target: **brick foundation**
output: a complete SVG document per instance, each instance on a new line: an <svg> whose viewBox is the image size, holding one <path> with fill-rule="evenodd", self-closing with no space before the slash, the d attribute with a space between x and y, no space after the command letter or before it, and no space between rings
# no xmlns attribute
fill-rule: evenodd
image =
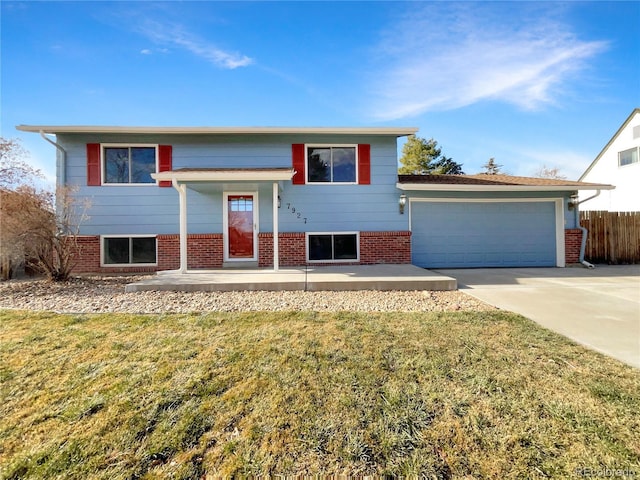
<svg viewBox="0 0 640 480"><path fill-rule="evenodd" d="M157 235L157 266L100 267L100 236L86 236L78 237L78 243L80 251L79 261L73 269L73 273L146 273L167 270L177 270L180 265L180 256L179 235ZM188 236L187 250L188 254L188 269L210 269L222 267L223 251L223 241L222 234L193 234Z"/></svg>
<svg viewBox="0 0 640 480"><path fill-rule="evenodd" d="M577 263L579 262L579 258L582 236L582 231L579 229L565 229L565 260L566 264Z"/></svg>
<svg viewBox="0 0 640 480"><path fill-rule="evenodd" d="M175 270L179 268L179 235L157 235L158 265L154 267L100 267L100 240L98 236L81 236L77 238L80 254L79 260L74 268L73 273L146 273L165 270ZM411 233L407 231L394 232L360 232L360 261L351 263L339 263L343 265L356 264L360 265L379 264L411 264ZM213 269L222 267L223 259L223 234L188 234L188 269ZM279 263L281 267L302 266L306 264L306 247L305 234L301 232L279 233ZM565 263L570 264L578 262L582 236L581 229L565 229ZM260 233L258 237L259 247L259 267L269 267L273 265L273 233ZM331 263L321 264L316 263L312 265L325 265Z"/></svg>
<svg viewBox="0 0 640 480"><path fill-rule="evenodd" d="M360 232L360 261L349 263L340 262L341 265L396 264L411 264L411 233L406 231L397 232ZM293 233L279 233L279 266L301 266L306 264L306 241L305 234L300 232ZM273 233L260 233L259 238L259 267L267 267L273 265ZM314 261L313 265L324 265ZM336 264L327 262L326 264Z"/></svg>
<svg viewBox="0 0 640 480"><path fill-rule="evenodd" d="M206 269L221 268L223 261L223 234L202 234L200 235L188 235L187 248L188 269Z"/></svg>
<svg viewBox="0 0 640 480"><path fill-rule="evenodd" d="M306 241L305 234L300 232L295 232L293 233L281 233L278 235L279 243L279 264L284 267L289 266L298 266L305 265L306 261Z"/></svg>
<svg viewBox="0 0 640 480"><path fill-rule="evenodd" d="M73 273L100 272L100 240L98 236L77 236L76 240L78 247L78 261L73 269Z"/></svg>
<svg viewBox="0 0 640 480"><path fill-rule="evenodd" d="M157 235L158 265L153 267L132 266L128 267L100 267L100 238L96 236L85 236L77 238L80 248L80 257L73 273L143 273L178 269L180 265L179 235ZM411 264L411 233L406 231L396 232L360 232L360 261L350 264ZM223 263L223 234L189 234L187 243L188 269L210 269L221 268ZM303 232L279 233L279 264L282 267L306 265L306 239ZM273 265L273 233L259 233L258 240L259 267L269 267Z"/></svg>
<svg viewBox="0 0 640 480"><path fill-rule="evenodd" d="M391 232L360 232L360 264L411 264L411 232L405 231L395 231Z"/></svg>

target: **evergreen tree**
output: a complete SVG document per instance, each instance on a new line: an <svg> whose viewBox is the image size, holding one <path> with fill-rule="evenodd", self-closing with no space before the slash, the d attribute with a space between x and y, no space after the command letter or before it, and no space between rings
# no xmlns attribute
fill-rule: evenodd
<svg viewBox="0 0 640 480"><path fill-rule="evenodd" d="M430 174L442 174L463 175L464 173L462 170L462 165L456 162L449 158L443 156L433 163L433 169Z"/></svg>
<svg viewBox="0 0 640 480"><path fill-rule="evenodd" d="M444 156L434 139L424 140L426 139L414 135L410 135L402 150L402 157L399 159L402 165L399 169L400 174L418 175L437 174L463 174L462 165L457 163L450 158Z"/></svg>

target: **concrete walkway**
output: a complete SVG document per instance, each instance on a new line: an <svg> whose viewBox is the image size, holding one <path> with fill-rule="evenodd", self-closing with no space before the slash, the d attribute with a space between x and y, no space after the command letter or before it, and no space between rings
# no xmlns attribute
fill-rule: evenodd
<svg viewBox="0 0 640 480"><path fill-rule="evenodd" d="M457 278L460 290L497 307L519 313L528 318L579 343L640 369L640 266L613 266L603 265L590 270L582 267L556 268L457 269L438 270L439 273Z"/></svg>
<svg viewBox="0 0 640 480"><path fill-rule="evenodd" d="M125 292L132 292L150 290L175 291L227 291L260 290L274 291L295 290L317 291L326 290L340 291L351 290L457 290L456 279L414 266L404 265L329 266L301 268L286 268L275 272L270 269L235 270L227 269L189 272L182 274L175 272L160 272L152 278L126 285Z"/></svg>

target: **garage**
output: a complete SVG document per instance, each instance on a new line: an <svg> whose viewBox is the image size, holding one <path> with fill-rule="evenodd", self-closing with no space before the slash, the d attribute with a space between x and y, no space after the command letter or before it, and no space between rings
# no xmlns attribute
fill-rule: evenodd
<svg viewBox="0 0 640 480"><path fill-rule="evenodd" d="M519 267L564 266L564 245L558 242L557 228L563 229L562 219L557 219L557 215L562 216L562 210L555 199L434 199L412 198L410 202L410 227L412 234L412 263L419 266L429 268Z"/></svg>
<svg viewBox="0 0 640 480"><path fill-rule="evenodd" d="M407 228L411 231L411 256L413 264L427 268L519 267L562 267L580 261L580 246L584 236L578 221L577 194L578 190L598 190L614 188L609 185L578 182L562 179L523 177L499 174L452 175L448 174L412 174L398 176L399 212L402 216L408 210Z"/></svg>

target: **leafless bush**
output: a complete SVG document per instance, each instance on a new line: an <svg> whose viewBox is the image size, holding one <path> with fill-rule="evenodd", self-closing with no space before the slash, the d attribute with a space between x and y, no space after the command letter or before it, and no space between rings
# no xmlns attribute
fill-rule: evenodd
<svg viewBox="0 0 640 480"><path fill-rule="evenodd" d="M77 261L79 250L77 239L80 224L86 219L87 203L80 205L73 195L74 191L71 187L61 187L54 193L47 189L36 186L38 180L43 180L44 176L42 172L27 162L28 154L17 139L6 139L0 136L0 278L4 280L11 278L17 266L25 264L43 273L49 278L56 281L63 281L68 278Z"/></svg>
<svg viewBox="0 0 640 480"><path fill-rule="evenodd" d="M0 244L1 272L3 280L10 278L16 266L24 262L54 281L63 281L68 278L77 261L79 250L77 239L80 224L87 218L86 213L87 205L78 206L69 187L59 188L54 196L52 192L45 190L40 190L32 186L24 185L12 190L0 190L0 220L2 227L0 231Z"/></svg>

